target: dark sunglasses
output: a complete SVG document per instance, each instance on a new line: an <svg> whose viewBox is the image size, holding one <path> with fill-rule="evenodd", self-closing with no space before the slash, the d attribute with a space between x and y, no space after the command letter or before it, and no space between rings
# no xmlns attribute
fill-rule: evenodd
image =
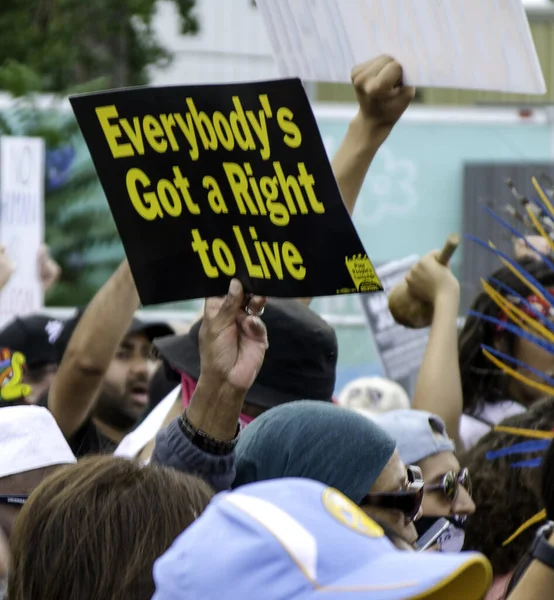
<svg viewBox="0 0 554 600"><path fill-rule="evenodd" d="M419 514L424 494L424 483L421 470L418 467L410 466L407 469L407 490L391 493L369 493L363 499L361 504L370 506L399 511L403 513L405 517L406 524L413 522Z"/></svg>
<svg viewBox="0 0 554 600"><path fill-rule="evenodd" d="M29 495L19 495L16 494L12 495L0 495L0 504L5 504L17 506L23 506L25 502L29 497Z"/></svg>
<svg viewBox="0 0 554 600"><path fill-rule="evenodd" d="M464 487L471 497L472 491L472 487L469 469L465 468L458 474L453 471L447 472L443 477L441 482L437 484L430 484L424 486L425 491L441 491L448 502L452 503L455 502L458 496L460 486Z"/></svg>

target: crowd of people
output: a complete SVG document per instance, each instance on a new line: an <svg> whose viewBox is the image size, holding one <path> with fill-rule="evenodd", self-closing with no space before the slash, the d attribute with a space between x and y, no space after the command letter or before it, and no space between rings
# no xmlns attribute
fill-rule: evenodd
<svg viewBox="0 0 554 600"><path fill-rule="evenodd" d="M206 298L201 317L184 333L165 323L144 322L135 317L140 302L128 262L124 261L88 304L66 321L43 314L19 316L0 331L0 346L27 358L23 381L31 392L0 402L0 598L15 600L306 600L315 598L385 600L540 600L550 598L554 577L554 401L536 386L540 373L554 374L554 353L514 334L501 308L484 292L475 297L472 314L459 332L460 286L448 266L439 264L436 250L423 257L405 277L412 296L434 307L429 337L412 399L395 383L373 378L355 381L335 396L338 344L334 329L310 308L310 299L269 299L245 294L240 280L231 279L226 297ZM351 215L372 159L410 103L415 90L402 84L402 67L389 57L380 57L354 69L352 80L360 108L331 164L346 207ZM551 319L553 309L543 298L531 297L523 281L504 265L489 280L500 295L523 298L531 318ZM518 262L544 288L554 291L554 272L533 252ZM482 353L483 346L495 348L518 361L511 375L491 362ZM46 256L49 285L58 274L50 258Z"/></svg>

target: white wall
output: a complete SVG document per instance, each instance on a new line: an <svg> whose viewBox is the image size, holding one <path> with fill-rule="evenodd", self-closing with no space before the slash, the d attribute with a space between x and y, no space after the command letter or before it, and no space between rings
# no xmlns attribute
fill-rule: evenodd
<svg viewBox="0 0 554 600"><path fill-rule="evenodd" d="M258 10L252 6L250 0L197 0L196 9L200 25L200 33L194 36L181 36L179 30L179 20L177 10L171 2L160 2L154 24L164 45L176 55L173 63L167 70L152 70L152 83L156 85L250 81L275 78L277 73L261 17Z"/></svg>

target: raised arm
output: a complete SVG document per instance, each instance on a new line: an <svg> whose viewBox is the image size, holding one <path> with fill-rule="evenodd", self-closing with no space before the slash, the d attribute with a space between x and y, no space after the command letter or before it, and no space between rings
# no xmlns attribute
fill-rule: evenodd
<svg viewBox="0 0 554 600"><path fill-rule="evenodd" d="M333 171L345 205L350 215L352 215L362 186L370 166L377 152L409 105L414 96L415 88L402 86L402 67L389 56L382 56L353 68L352 81L359 106L358 112L349 125L347 132L332 162ZM302 298L302 302L309 305L312 298Z"/></svg>
<svg viewBox="0 0 554 600"><path fill-rule="evenodd" d="M247 391L252 385L262 365L268 344L265 326L260 317L249 315L244 309L247 299L239 281L233 278L226 299L210 298L206 300L203 320L199 335L201 370L199 380L189 406L183 414L158 433L151 460L203 478L217 491L228 489L235 477L234 448L238 438L238 422ZM265 304L265 298L254 297L249 300L248 306L254 314L260 314Z"/></svg>
<svg viewBox="0 0 554 600"><path fill-rule="evenodd" d="M388 56L382 56L353 68L352 80L360 110L349 126L347 133L332 162L333 171L346 207L352 216L357 198L372 161L377 152L409 105L414 96L415 88L402 86L403 73L401 65Z"/></svg>
<svg viewBox="0 0 554 600"><path fill-rule="evenodd" d="M406 278L409 290L415 296L433 304L434 310L429 338L417 381L413 402L413 408L436 414L444 420L449 434L455 441L458 448L462 447L459 442L459 425L463 407L463 399L458 357L457 333L457 324L460 296L459 283L448 268L437 262L440 251L434 251L421 259L411 270Z"/></svg>
<svg viewBox="0 0 554 600"><path fill-rule="evenodd" d="M65 436L69 438L80 428L90 413L98 394L105 375L121 341L124 337L139 305L139 298L127 260L125 260L92 300L80 320L70 340L55 378L48 395L48 406Z"/></svg>

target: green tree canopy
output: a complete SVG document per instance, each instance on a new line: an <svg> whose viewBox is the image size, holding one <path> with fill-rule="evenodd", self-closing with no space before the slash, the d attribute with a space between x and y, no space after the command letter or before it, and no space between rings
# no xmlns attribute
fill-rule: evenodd
<svg viewBox="0 0 554 600"><path fill-rule="evenodd" d="M110 87L147 84L147 69L152 66L162 67L170 62L171 55L156 36L152 24L158 0L0 0L0 66L9 60L25 65L40 77L42 91L63 91L77 84L88 82L99 77L108 77ZM180 17L182 34L192 34L198 31L198 22L194 13L195 0L172 0L177 7Z"/></svg>
<svg viewBox="0 0 554 600"><path fill-rule="evenodd" d="M62 279L54 288L47 301L55 305L80 305L89 301L124 255L116 228L76 122L71 112L60 110L59 99L75 93L147 83L148 67L167 65L172 57L156 37L152 26L157 0L0 0L0 89L9 93L13 99L11 107L0 114L0 135L32 136L43 137L46 147L45 208L46 238L54 257L62 267ZM183 34L193 34L199 29L194 13L194 0L173 0L178 9ZM39 94L54 92L51 109L39 108Z"/></svg>

